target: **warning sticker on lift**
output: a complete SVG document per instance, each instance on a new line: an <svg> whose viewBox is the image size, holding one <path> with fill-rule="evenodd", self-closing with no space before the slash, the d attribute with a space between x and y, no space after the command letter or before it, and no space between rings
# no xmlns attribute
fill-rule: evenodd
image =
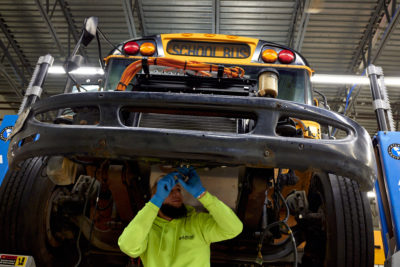
<svg viewBox="0 0 400 267"><path fill-rule="evenodd" d="M28 257L26 256L8 255L1 255L0 258L0 266L26 266L27 260L28 262Z"/></svg>

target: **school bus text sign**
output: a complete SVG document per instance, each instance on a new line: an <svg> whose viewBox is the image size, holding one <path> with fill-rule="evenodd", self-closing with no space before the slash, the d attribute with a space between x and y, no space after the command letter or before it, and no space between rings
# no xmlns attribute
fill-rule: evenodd
<svg viewBox="0 0 400 267"><path fill-rule="evenodd" d="M202 57L227 58L238 58L242 59L250 57L250 47L246 44L219 43L207 42L201 42L183 41L173 40L168 43L167 48L167 52L171 55L193 56Z"/></svg>

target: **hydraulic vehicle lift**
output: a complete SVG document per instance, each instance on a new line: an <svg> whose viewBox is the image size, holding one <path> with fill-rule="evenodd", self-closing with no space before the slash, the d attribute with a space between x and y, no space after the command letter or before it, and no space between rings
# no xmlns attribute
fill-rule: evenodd
<svg viewBox="0 0 400 267"><path fill-rule="evenodd" d="M367 70L370 81L371 92L373 99L373 106L377 117L378 127L378 133L373 139L374 147L378 169L378 178L375 185L381 225L382 237L386 259L384 267L395 266L400 266L400 194L400 132L395 130L389 101L384 81L383 69L370 64Z"/></svg>

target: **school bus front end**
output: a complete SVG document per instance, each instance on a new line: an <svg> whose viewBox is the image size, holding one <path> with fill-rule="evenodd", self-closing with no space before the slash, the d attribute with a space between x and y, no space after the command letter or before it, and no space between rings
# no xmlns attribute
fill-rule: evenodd
<svg viewBox="0 0 400 267"><path fill-rule="evenodd" d="M182 33L152 36L129 40L119 45L104 59L106 63L104 89L99 91L63 94L39 101L32 106L24 127L12 139L8 159L13 165L32 156L62 156L79 165L84 165L88 173L97 173L106 166L110 168L115 165L125 166L114 172L122 177L128 187L141 186L134 171L139 169L141 175L156 165L170 166L191 165L199 169L237 168L239 175L230 188L236 188L232 204L246 227L243 236L222 248L212 257L227 262L228 258L243 263L253 262L256 257L260 263L276 262L293 252L290 239L279 242L280 235L291 235L292 231L275 227L269 233L268 226L262 228L260 224L268 215L263 210L264 203L270 217L291 227L308 225L303 220L326 221L326 214L318 213L318 207L312 212L308 211L307 197L315 203L321 202L318 198L321 194L308 194L309 190L320 193L322 185L313 183L315 173L324 173L321 184L329 178L327 173L350 178L345 182L358 184L362 191L371 190L375 179L375 163L370 138L366 130L352 120L334 112L314 106L310 78L313 72L307 62L300 54L288 47L252 38L213 34ZM342 131L345 137L338 139L324 138L324 130L330 127ZM282 203L292 203L287 209L297 213L292 216L282 214ZM274 198L278 204L272 209L264 200L266 196ZM222 252L234 247L236 258L228 257ZM142 192L136 199L142 202L150 196ZM296 240L301 241L302 229L296 228ZM46 120L55 110L58 117L52 121ZM219 191L218 183L214 183L215 190ZM233 192L221 191L224 196ZM263 247L265 238L270 241ZM259 253L253 253L256 247ZM105 250L110 248L103 244Z"/></svg>

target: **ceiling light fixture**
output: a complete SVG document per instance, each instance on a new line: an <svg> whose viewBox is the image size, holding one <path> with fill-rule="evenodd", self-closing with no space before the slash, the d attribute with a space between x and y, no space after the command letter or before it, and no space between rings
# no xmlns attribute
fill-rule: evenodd
<svg viewBox="0 0 400 267"><path fill-rule="evenodd" d="M355 84L360 85L370 85L369 78L365 76L347 75L338 75L320 74L316 74L310 78L313 84L342 84L340 85L346 84L351 85ZM400 78L396 77L384 77L385 85L387 86L396 87L400 87Z"/></svg>
<svg viewBox="0 0 400 267"><path fill-rule="evenodd" d="M320 74L316 74L311 77L312 84L339 84L341 85L346 84L353 85L351 84L364 85L369 85L369 78L364 76L348 75L340 75ZM80 75L103 75L104 73L103 69L96 67L82 67L78 69L71 72L71 74ZM384 79L386 86L396 87L400 87L400 78L396 77L385 77ZM65 74L65 69L61 66L53 66L49 68L49 74Z"/></svg>
<svg viewBox="0 0 400 267"><path fill-rule="evenodd" d="M315 75L311 77L311 81L315 84L352 84L367 85L369 84L369 80L367 77L351 75L339 75L319 74L315 74Z"/></svg>
<svg viewBox="0 0 400 267"><path fill-rule="evenodd" d="M81 67L69 73L76 75L103 75L104 73L103 69L96 67ZM49 74L65 74L65 71L63 67L61 66L53 66L49 68Z"/></svg>

